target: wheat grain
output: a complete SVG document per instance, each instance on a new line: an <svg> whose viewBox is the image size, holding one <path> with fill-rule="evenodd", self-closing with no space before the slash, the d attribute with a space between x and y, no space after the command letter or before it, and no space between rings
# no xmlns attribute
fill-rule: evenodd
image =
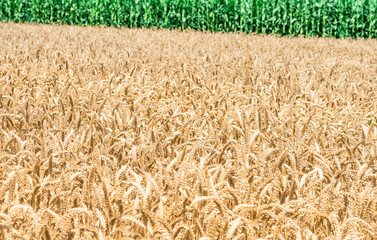
<svg viewBox="0 0 377 240"><path fill-rule="evenodd" d="M376 198L377 96L376 40L301 38L294 39L240 34L212 34L189 31L147 30L82 27L6 24L1 22L0 30L0 114L0 239L15 239L23 237L33 239L158 239L350 239L355 238L374 239L377 228Z"/></svg>

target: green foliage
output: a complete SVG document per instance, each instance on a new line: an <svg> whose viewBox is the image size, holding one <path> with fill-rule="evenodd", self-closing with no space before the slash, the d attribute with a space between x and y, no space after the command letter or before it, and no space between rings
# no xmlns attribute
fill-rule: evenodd
<svg viewBox="0 0 377 240"><path fill-rule="evenodd" d="M73 24L88 25L99 25L133 27L156 27L186 29L187 28L206 31L236 31L298 36L296 35L312 36L377 38L377 0L0 0L0 21Z"/></svg>

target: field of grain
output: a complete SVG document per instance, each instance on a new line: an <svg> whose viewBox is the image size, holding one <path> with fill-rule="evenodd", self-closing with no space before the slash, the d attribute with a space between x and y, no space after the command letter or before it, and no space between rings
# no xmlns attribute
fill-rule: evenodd
<svg viewBox="0 0 377 240"><path fill-rule="evenodd" d="M377 40L342 40L313 38L285 38L236 34L212 34L189 31L118 29L112 28L6 24L0 23L0 239L259 239L376 239L377 225Z"/></svg>

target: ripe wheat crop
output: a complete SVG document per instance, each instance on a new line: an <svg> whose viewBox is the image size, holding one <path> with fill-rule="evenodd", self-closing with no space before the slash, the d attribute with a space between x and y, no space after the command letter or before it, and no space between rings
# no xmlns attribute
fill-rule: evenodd
<svg viewBox="0 0 377 240"><path fill-rule="evenodd" d="M0 31L0 239L214 239L376 239L377 227L377 114L377 40L342 40L313 38L285 38L236 34L212 34L190 31L146 30L87 27L2 24Z"/></svg>

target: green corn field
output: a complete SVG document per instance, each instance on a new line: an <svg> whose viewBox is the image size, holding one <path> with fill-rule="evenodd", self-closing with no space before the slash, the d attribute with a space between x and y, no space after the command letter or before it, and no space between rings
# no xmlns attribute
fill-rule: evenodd
<svg viewBox="0 0 377 240"><path fill-rule="evenodd" d="M137 27L157 27L177 29L191 29L215 32L237 32L285 35L295 36L299 35L343 38L347 37L358 38L377 38L377 16L376 12L377 0L0 0L0 20L5 22L9 21L18 22L55 23L74 25L101 25L132 28Z"/></svg>

